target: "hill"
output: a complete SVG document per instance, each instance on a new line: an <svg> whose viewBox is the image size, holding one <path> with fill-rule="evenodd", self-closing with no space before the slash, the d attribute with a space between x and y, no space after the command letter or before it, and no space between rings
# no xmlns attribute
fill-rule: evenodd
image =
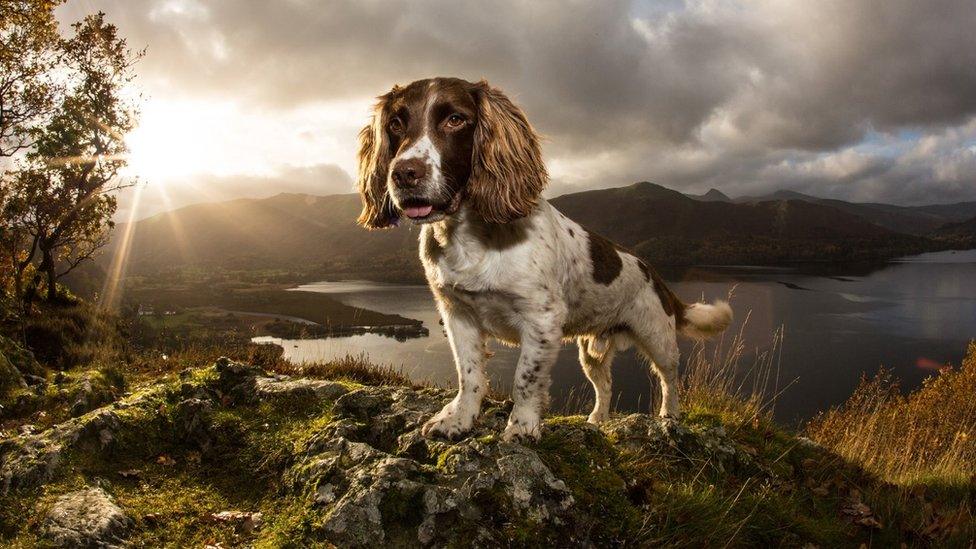
<svg viewBox="0 0 976 549"><path fill-rule="evenodd" d="M952 204L941 204L910 207L879 203L861 203L832 199L821 198L789 190L781 190L767 195L741 197L734 200L738 203L753 203L783 200L797 200L826 206L858 216L870 222L897 232L915 235L925 235L947 223L957 222L976 216L976 202L963 202Z"/></svg>
<svg viewBox="0 0 976 549"><path fill-rule="evenodd" d="M627 187L589 191L557 197L550 201L566 215L658 264L771 264L784 262L878 260L925 250L929 243L923 239L894 232L848 212L803 200L785 199L740 203L715 201L703 202L649 182L642 182Z"/></svg>
<svg viewBox="0 0 976 549"><path fill-rule="evenodd" d="M769 264L806 261L878 260L945 247L946 243L896 231L887 226L902 225L903 207L879 205L855 205L782 192L777 198L732 201L717 191L695 198L653 183L641 182L630 186L573 193L554 198L551 202L568 216L660 265L717 264ZM305 275L399 281L423 279L416 255L417 228L411 225L388 231L365 231L353 223L359 211L359 198L352 194L320 197L300 194L280 194L274 197L194 205L141 220L132 226L128 260L129 273L150 275L176 267L201 267L234 270L276 269ZM934 213L913 214L911 227L935 225ZM111 250L116 254L128 227L117 228Z"/></svg>
<svg viewBox="0 0 976 549"><path fill-rule="evenodd" d="M976 247L976 217L957 223L947 223L934 231L929 235L934 239L940 240L948 243L955 248L971 248Z"/></svg>
<svg viewBox="0 0 976 549"><path fill-rule="evenodd" d="M474 431L458 440L426 439L418 433L423 422L453 397L449 390L413 385L365 365L326 365L298 378L221 358L213 366L192 368L147 382L117 401L41 431L27 430L0 442L0 544L18 546L216 546L300 547L554 546L815 546L838 547L918 545L965 546L976 530L969 506L973 489L939 484L949 476L903 486L878 477L856 460L774 424L754 406L726 395L715 408L691 398L682 420L663 421L645 414L618 415L597 428L578 416L548 416L539 442L504 442L498 437L511 403L489 397Z"/></svg>
<svg viewBox="0 0 976 549"><path fill-rule="evenodd" d="M705 201L731 202L732 199L717 189L711 188L706 193L699 195L687 194L688 197L696 200Z"/></svg>
<svg viewBox="0 0 976 549"><path fill-rule="evenodd" d="M319 271L325 266L329 272L382 273L390 277L417 277L420 262L407 260L416 252L417 229L375 232L366 231L355 224L360 205L358 196L353 194L322 196L283 193L272 197L260 199L240 199L226 202L197 204L161 214L136 222L131 228L130 245L127 253L129 273L150 274L179 266L199 266L232 270L250 270L271 269L305 273ZM118 226L108 256L119 253L128 226Z"/></svg>
<svg viewBox="0 0 976 549"><path fill-rule="evenodd" d="M939 228L931 233L935 236L944 237L976 238L976 217L957 223L949 223Z"/></svg>

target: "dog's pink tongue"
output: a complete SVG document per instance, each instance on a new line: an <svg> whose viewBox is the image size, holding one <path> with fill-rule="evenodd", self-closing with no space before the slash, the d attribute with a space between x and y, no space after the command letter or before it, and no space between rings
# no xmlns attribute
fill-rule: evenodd
<svg viewBox="0 0 976 549"><path fill-rule="evenodd" d="M414 218L420 218L425 217L430 214L432 210L432 206L428 206L416 207L408 207L403 210L403 212L407 217Z"/></svg>

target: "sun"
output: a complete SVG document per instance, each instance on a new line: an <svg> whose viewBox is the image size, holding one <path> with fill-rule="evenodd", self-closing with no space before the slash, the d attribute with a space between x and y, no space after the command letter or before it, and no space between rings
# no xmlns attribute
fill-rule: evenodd
<svg viewBox="0 0 976 549"><path fill-rule="evenodd" d="M139 124L126 138L128 150L126 174L157 183L161 183L200 172L214 171L214 140L208 139L206 128L201 126L200 121L206 118L200 105L189 103L158 101L148 101L142 108Z"/></svg>

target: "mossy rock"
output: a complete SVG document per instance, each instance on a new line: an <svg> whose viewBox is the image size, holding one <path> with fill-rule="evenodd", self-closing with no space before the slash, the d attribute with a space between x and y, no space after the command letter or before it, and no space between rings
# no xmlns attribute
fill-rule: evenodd
<svg viewBox="0 0 976 549"><path fill-rule="evenodd" d="M598 428L579 417L547 417L540 441L524 444L501 441L507 404L489 399L473 431L460 440L427 439L418 433L423 423L452 398L449 390L356 384L345 381L293 379L222 358L214 367L187 370L147 386L135 387L131 396L38 433L1 442L0 544L41 544L44 525L37 519L23 520L44 503L98 485L132 522L125 541L134 545L295 547L331 545L344 547L403 546L711 546L857 546L872 539L913 541L892 514L881 516L880 527L855 523L845 512L855 495L874 505L866 494L886 494L890 501L900 493L819 447L758 421L732 425L706 414L668 422L640 414L616 417ZM212 518L225 510L224 516L249 516L260 512L264 523L249 527Z"/></svg>

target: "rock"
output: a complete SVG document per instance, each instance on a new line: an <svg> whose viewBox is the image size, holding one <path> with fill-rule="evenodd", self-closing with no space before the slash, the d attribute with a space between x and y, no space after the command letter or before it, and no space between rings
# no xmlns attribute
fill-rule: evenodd
<svg viewBox="0 0 976 549"><path fill-rule="evenodd" d="M38 363L32 352L24 348L12 340L4 336L0 335L0 355L2 355L23 375L31 375L43 378L45 371L43 367Z"/></svg>
<svg viewBox="0 0 976 549"><path fill-rule="evenodd" d="M256 378L264 375L264 371L258 367L235 362L227 357L220 357L215 363L215 369L219 375L218 386L218 391L235 401L244 402L253 402L256 398Z"/></svg>
<svg viewBox="0 0 976 549"><path fill-rule="evenodd" d="M195 398L189 398L178 403L171 415L176 438L181 442L189 444L198 448L203 452L207 452L210 448L213 436L210 429L213 406L212 402Z"/></svg>
<svg viewBox="0 0 976 549"><path fill-rule="evenodd" d="M44 540L54 546L61 547L108 548L121 546L125 536L132 523L102 488L89 488L60 496L47 513L42 524L40 534Z"/></svg>
<svg viewBox="0 0 976 549"><path fill-rule="evenodd" d="M449 392L432 389L415 390L401 387L363 387L340 397L333 407L334 421L307 442L299 460L285 474L295 492L311 492L310 506L321 508L323 519L315 524L315 536L341 547L366 547L378 545L443 545L463 539L489 545L506 543L497 533L482 527L504 514L506 522L515 520L543 528L574 523L578 513L573 497L565 483L554 475L536 451L523 445L470 437L453 444L419 438L419 427L450 398ZM489 415L478 435L499 431L505 423ZM471 540L461 533L470 531Z"/></svg>
<svg viewBox="0 0 976 549"><path fill-rule="evenodd" d="M91 410L94 397L94 393L91 381L88 379L83 379L78 387L76 397L71 407L70 411L71 417L77 417Z"/></svg>
<svg viewBox="0 0 976 549"><path fill-rule="evenodd" d="M81 441L90 441L103 447L107 439L111 440L111 433L118 429L119 419L115 413L107 408L103 408L60 424L40 433L21 436L14 439L0 441L0 494L6 494L11 488L27 488L39 486L47 482L58 470L64 453Z"/></svg>
<svg viewBox="0 0 976 549"><path fill-rule="evenodd" d="M23 377L25 381L28 386L43 388L46 387L47 382L46 378L37 375L25 374Z"/></svg>
<svg viewBox="0 0 976 549"><path fill-rule="evenodd" d="M335 400L351 390L341 383L333 381L309 379L300 379L294 380L286 376L278 376L276 377L257 377L255 381L255 390L258 397L264 400L279 400L301 398L315 398L329 400Z"/></svg>
<svg viewBox="0 0 976 549"><path fill-rule="evenodd" d="M601 532L606 508L635 510L645 496L636 493L617 465L623 457L701 472L704 467L748 476L766 476L754 453L738 446L718 422L681 423L638 414L614 418L598 428L577 418L552 418L546 421L541 442L525 445L500 441L511 403L487 399L473 430L458 442L421 437L420 427L453 397L449 390L387 386L366 386L269 374L255 367L221 358L213 368L182 372L177 381L138 391L136 395L38 433L0 441L0 488L37 487L49 481L61 467L62 455L74 448L124 448L126 443L152 436L158 449L151 459L177 467L197 462L211 448L224 448L227 436L241 444L255 444L220 419L229 416L259 422L279 404L300 424L275 423L290 438L274 440L275 448L248 447L274 454L275 495L301 520L273 521L255 534L259 540L266 530L287 529L280 533L302 545L330 544L341 547L405 546L507 546L515 540L546 546L616 545L621 539ZM262 516L244 511L216 513L211 519L234 524L237 533L253 533L261 527ZM600 507L594 507L592 493L599 493ZM119 472L123 478L137 478L138 473Z"/></svg>

